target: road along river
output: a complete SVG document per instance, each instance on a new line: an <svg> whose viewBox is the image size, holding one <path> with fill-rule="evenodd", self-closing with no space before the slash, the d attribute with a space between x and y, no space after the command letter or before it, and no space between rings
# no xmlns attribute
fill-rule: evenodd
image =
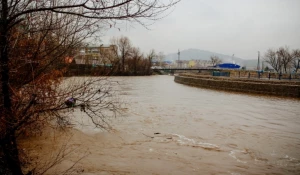
<svg viewBox="0 0 300 175"><path fill-rule="evenodd" d="M71 165L83 155L87 155L76 164L81 174L190 174L227 174L231 175L272 174L300 174L300 101L273 97L259 96L223 92L192 87L175 83L173 76L153 76L149 77L112 77L113 80L119 81L120 85L119 89L120 97L130 103L124 116L111 121L114 131L106 132L96 129L87 121L79 109L75 109L74 117L84 125L77 126L66 134L55 133L54 137L42 136L30 140L31 144L39 145L39 149L35 149L36 153L45 155L50 150L56 148L62 143L67 143L75 148L75 154L68 156L59 166L48 172L53 173Z"/></svg>

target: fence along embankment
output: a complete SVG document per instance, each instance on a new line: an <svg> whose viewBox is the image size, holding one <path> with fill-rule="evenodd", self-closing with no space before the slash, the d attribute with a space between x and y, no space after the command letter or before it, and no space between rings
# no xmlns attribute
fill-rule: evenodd
<svg viewBox="0 0 300 175"><path fill-rule="evenodd" d="M184 73L186 74L180 74L175 77L174 81L178 83L199 87L214 89L231 91L249 93L260 94L280 96L298 98L300 98L300 82L292 81L277 80L247 79L228 77L215 77L206 75L202 75L192 74Z"/></svg>

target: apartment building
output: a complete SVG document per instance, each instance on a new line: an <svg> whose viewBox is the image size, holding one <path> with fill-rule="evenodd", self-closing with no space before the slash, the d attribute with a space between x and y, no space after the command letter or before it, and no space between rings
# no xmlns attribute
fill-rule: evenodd
<svg viewBox="0 0 300 175"><path fill-rule="evenodd" d="M103 44L99 46L88 46L81 48L80 49L79 53L75 58L76 65L77 64L84 64L96 66L111 66L115 59L116 59L117 53L117 46L115 45L103 45Z"/></svg>

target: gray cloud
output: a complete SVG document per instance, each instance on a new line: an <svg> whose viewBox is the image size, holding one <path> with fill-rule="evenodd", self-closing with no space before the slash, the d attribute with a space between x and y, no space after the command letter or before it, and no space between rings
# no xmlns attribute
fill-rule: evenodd
<svg viewBox="0 0 300 175"><path fill-rule="evenodd" d="M202 0L182 0L171 14L150 26L150 31L141 26L124 23L120 25L120 31L116 28L108 30L106 34L102 39L104 43L108 43L110 38L114 36L125 36L129 37L134 46L140 47L142 51L147 52L153 49L167 53L173 53L180 49L182 50L192 48L212 51L230 55L234 54L239 57L246 59L257 59L257 50L263 53L269 48L276 48L287 45L292 49L300 48L300 0Z"/></svg>

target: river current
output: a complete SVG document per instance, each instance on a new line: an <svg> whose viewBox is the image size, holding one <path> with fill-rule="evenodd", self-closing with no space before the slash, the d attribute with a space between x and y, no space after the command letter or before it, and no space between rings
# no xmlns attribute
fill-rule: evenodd
<svg viewBox="0 0 300 175"><path fill-rule="evenodd" d="M120 86L118 90L120 97L129 103L127 109L123 116L111 121L115 132L104 132L87 125L83 126L79 125L75 127L81 132L75 132L73 142L82 145L91 153L78 163L84 168L84 174L199 174L226 174L230 175L279 174L300 174L300 101L291 99L234 93L198 88L175 83L173 76L152 76L150 77L115 77L111 79L119 81ZM78 109L76 116L82 116Z"/></svg>

